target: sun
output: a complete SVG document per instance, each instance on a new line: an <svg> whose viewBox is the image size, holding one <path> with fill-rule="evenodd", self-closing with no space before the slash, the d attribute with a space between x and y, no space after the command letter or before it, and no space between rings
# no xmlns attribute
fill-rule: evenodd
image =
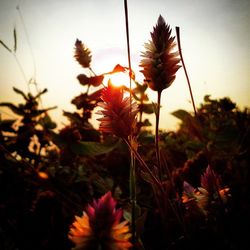
<svg viewBox="0 0 250 250"><path fill-rule="evenodd" d="M117 87L124 86L128 88L130 88L130 79L128 73L122 72L116 72L118 73L109 74L104 77L104 82L103 82L105 86L107 86L109 81L110 81L112 85ZM133 80L131 82L132 88L133 88L135 84Z"/></svg>

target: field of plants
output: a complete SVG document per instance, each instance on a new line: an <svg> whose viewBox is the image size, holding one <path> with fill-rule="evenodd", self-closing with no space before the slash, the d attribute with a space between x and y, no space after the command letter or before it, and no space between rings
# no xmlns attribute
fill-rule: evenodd
<svg viewBox="0 0 250 250"><path fill-rule="evenodd" d="M204 96L204 102L197 107L193 104L193 113L180 109L171 114L180 120L180 127L175 131L159 130L161 98L174 83L176 73L180 67L185 67L178 38L172 35L170 27L160 15L151 33L151 39L145 46L140 65L145 81L141 83L136 81L135 75L130 66L115 65L112 71L97 75L91 67L92 59L91 50L85 46L83 42L77 39L74 46L74 60L82 66L82 74L76 76L83 91L70 102L76 107L74 112L63 111L63 115L68 118L68 124L58 130L49 112L55 107L41 107L41 100L46 93L45 89L34 94L13 88L16 94L22 96L23 102L18 104L8 101L0 103L0 107L8 109L16 115L18 119L4 119L0 117L0 249L7 250L125 250L129 249L144 250L224 249L231 250L248 249L250 244L249 234L250 226L250 151L250 117L249 108L240 109L229 97L214 99L210 95ZM111 81L103 85L104 76L119 73L127 74L135 87L115 87ZM149 88L157 92L158 98L157 104L151 101L147 92ZM91 119L94 113L98 113L99 129L95 129ZM154 115L156 122L154 127L146 117ZM1 41L6 50L10 49Z"/></svg>

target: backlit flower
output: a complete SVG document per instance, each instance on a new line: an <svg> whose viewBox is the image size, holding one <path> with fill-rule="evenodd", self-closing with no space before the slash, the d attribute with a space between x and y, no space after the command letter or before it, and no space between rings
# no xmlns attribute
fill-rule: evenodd
<svg viewBox="0 0 250 250"><path fill-rule="evenodd" d="M77 39L75 43L75 51L74 56L80 65L85 68L88 68L90 65L92 57L91 55L91 51L86 47L84 45L81 41Z"/></svg>
<svg viewBox="0 0 250 250"><path fill-rule="evenodd" d="M171 36L171 31L170 26L166 24L162 16L160 14L156 25L151 33L152 40L145 44L146 51L142 53L143 60L142 58L140 65L143 69L141 71L144 75L145 78L148 83L149 87L153 90L157 91L161 91L166 88L170 86L174 80L176 76L175 75L177 71L181 66L178 64L180 60L178 51L172 51L175 47L176 43L174 41L175 37Z"/></svg>
<svg viewBox="0 0 250 250"><path fill-rule="evenodd" d="M132 245L129 241L131 235L129 231L128 221L121 222L122 213L122 209L115 209L116 201L112 197L111 192L108 192L98 200L95 200L92 205L88 205L86 210L81 217L76 216L76 219L72 225L70 230L69 237L75 244L74 250L96 250L100 249L105 250L125 250L129 249Z"/></svg>
<svg viewBox="0 0 250 250"><path fill-rule="evenodd" d="M100 122L99 130L107 133L112 133L117 136L122 138L126 138L131 135L135 127L136 121L136 116L138 111L138 107L136 103L131 100L130 97L123 97L123 91L121 88L112 86L110 83L108 87L104 88L102 92L101 98L103 102L98 103L98 106L104 109L96 113L103 116L98 119L101 123Z"/></svg>

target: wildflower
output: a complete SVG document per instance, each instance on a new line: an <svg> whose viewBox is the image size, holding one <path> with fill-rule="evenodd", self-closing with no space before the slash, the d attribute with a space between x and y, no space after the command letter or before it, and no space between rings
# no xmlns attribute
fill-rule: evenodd
<svg viewBox="0 0 250 250"><path fill-rule="evenodd" d="M132 245L129 241L131 235L129 232L128 221L120 222L122 215L122 209L115 209L116 201L112 197L111 192L109 192L104 195L98 200L94 200L93 204L88 206L86 210L81 217L76 216L76 219L73 223L70 230L69 237L75 244L74 250L93 250L97 249L108 250L125 250L129 249Z"/></svg>
<svg viewBox="0 0 250 250"><path fill-rule="evenodd" d="M140 66L144 69L140 71L143 73L148 84L151 89L160 92L164 89L169 87L175 79L175 75L178 70L181 66L178 64L180 60L178 51L172 52L176 44L174 41L175 37L171 37L171 31L170 26L166 24L162 16L160 14L156 25L151 33L152 40L144 44L146 51L142 53L143 60L142 58Z"/></svg>
<svg viewBox="0 0 250 250"><path fill-rule="evenodd" d="M205 214L207 213L206 210L208 205L209 199L208 192L203 188L199 187L196 189L191 185L188 182L184 181L183 186L183 190L182 201L185 205L187 209L193 208L191 209L198 208Z"/></svg>
<svg viewBox="0 0 250 250"><path fill-rule="evenodd" d="M206 169L204 174L202 175L201 176L201 186L206 189L209 193L214 193L216 191L216 187L219 187L219 178L218 176L213 170L210 166L209 164Z"/></svg>
<svg viewBox="0 0 250 250"><path fill-rule="evenodd" d="M130 97L123 97L123 92L121 88L112 86L109 82L108 87L104 88L102 92L101 98L103 102L98 102L98 106L104 109L96 113L104 116L96 120L101 121L99 129L104 132L108 133L112 133L117 136L123 138L127 138L132 133L136 123L136 116L138 111L138 107L136 103L131 100Z"/></svg>
<svg viewBox="0 0 250 250"><path fill-rule="evenodd" d="M207 190L207 191L210 195L214 199L218 198L219 195L220 197L224 203L226 202L228 197L230 196L229 192L229 188L221 188L221 182L219 177L213 170L210 166L209 164L208 166L205 171L205 172L201 177L201 187Z"/></svg>
<svg viewBox="0 0 250 250"><path fill-rule="evenodd" d="M88 48L86 48L82 42L83 41L81 41L77 39L75 43L75 52L74 56L78 62L82 67L87 68L90 66L91 60L92 59L91 52Z"/></svg>

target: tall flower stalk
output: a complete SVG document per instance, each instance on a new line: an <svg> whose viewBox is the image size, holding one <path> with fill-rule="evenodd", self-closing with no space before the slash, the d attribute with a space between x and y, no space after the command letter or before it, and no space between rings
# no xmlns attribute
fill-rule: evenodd
<svg viewBox="0 0 250 250"><path fill-rule="evenodd" d="M135 157L133 152L130 148L130 197L132 210L131 213L131 217L132 237L132 241L134 245L136 242L136 205L137 201L136 200L136 180L135 161ZM131 63L130 50L129 29L128 7L127 1L128 0L124 0L124 5L125 19L126 29L127 47L128 63L129 67L129 71L130 101L130 108L131 106L130 115L132 112L132 97L131 93L132 83L132 72ZM130 143L132 144L133 140L132 134L129 138Z"/></svg>
<svg viewBox="0 0 250 250"><path fill-rule="evenodd" d="M131 213L132 241L134 244L136 241L136 212L135 214L136 206L136 179L135 162L135 158L137 159L143 172L148 175L151 181L156 187L160 189L162 188L159 180L158 179L147 165L140 155L137 150L137 144L135 136L136 127L137 121L138 105L133 101L131 96L129 97L124 97L122 88L112 86L109 82L109 86L104 88L101 95L102 102L98 102L98 106L103 108L96 113L102 116L96 120L100 120L99 130L105 133L112 134L122 139L128 146L130 150L131 155L130 176L130 189L131 207L132 205Z"/></svg>
<svg viewBox="0 0 250 250"><path fill-rule="evenodd" d="M179 64L180 60L178 51L174 51L176 44L174 41L175 37L171 35L171 30L169 25L168 25L160 14L156 25L151 33L151 40L147 43L145 43L145 47L146 51L142 53L143 60L142 58L140 65L143 69L141 71L144 75L145 79L149 86L152 90L157 91L157 102L156 115L155 138L156 154L158 166L161 172L161 164L159 148L159 125L160 115L161 95L163 90L167 88L172 84L176 77L176 73L181 66Z"/></svg>

